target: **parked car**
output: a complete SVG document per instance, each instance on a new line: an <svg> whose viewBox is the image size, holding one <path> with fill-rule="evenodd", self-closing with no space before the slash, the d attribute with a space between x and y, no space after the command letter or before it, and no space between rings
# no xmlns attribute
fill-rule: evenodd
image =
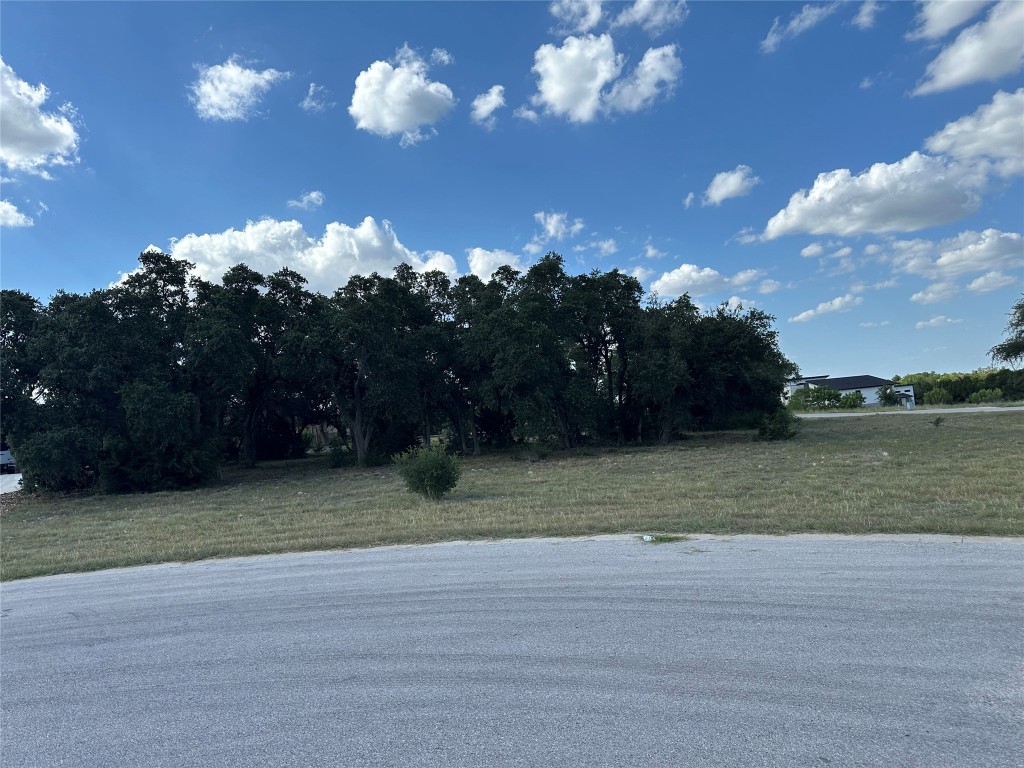
<svg viewBox="0 0 1024 768"><path fill-rule="evenodd" d="M6 443L0 443L0 473L4 474L17 472L16 462Z"/></svg>

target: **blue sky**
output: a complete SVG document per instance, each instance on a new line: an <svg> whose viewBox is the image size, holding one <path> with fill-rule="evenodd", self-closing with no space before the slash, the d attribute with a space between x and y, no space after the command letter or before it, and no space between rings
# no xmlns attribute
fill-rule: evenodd
<svg viewBox="0 0 1024 768"><path fill-rule="evenodd" d="M0 283L46 300L59 289L81 293L117 282L150 244L196 263L199 273L213 280L240 260L267 274L285 265L305 274L313 288L329 294L355 273L389 272L397 262L486 278L501 263L525 268L549 249L563 254L569 272L623 269L666 300L687 292L703 307L738 301L776 315L782 349L807 374L847 375L969 370L988 364L987 348L1000 341L1010 308L1024 290L1024 2L838 3L561 2L549 3L4 3L2 28Z"/></svg>

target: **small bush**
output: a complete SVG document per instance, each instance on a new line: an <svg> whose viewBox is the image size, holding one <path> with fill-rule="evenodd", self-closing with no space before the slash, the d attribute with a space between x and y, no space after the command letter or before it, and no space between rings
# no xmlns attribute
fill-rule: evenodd
<svg viewBox="0 0 1024 768"><path fill-rule="evenodd" d="M789 400L788 407L793 411L825 410L840 407L841 396L838 390L828 387L822 386L796 390Z"/></svg>
<svg viewBox="0 0 1024 768"><path fill-rule="evenodd" d="M754 439L761 441L773 441L789 439L797 434L799 421L788 409L781 408L771 415L764 417L759 427L758 432Z"/></svg>
<svg viewBox="0 0 1024 768"><path fill-rule="evenodd" d="M863 407L865 403L865 396L859 391L854 391L841 396L839 400L838 407L842 409L851 409Z"/></svg>
<svg viewBox="0 0 1024 768"><path fill-rule="evenodd" d="M328 466L331 468L339 468L353 464L351 453L339 439L335 438L330 441L328 448Z"/></svg>
<svg viewBox="0 0 1024 768"><path fill-rule="evenodd" d="M23 489L30 491L45 489L60 492L71 492L89 488L96 485L100 460L99 444L94 434L78 427L63 427L36 433L14 446L18 469L23 473Z"/></svg>
<svg viewBox="0 0 1024 768"><path fill-rule="evenodd" d="M992 389L981 389L971 394L968 398L968 402L972 404L978 404L998 402L1003 399L1003 394L1002 390L998 388Z"/></svg>
<svg viewBox="0 0 1024 768"><path fill-rule="evenodd" d="M791 411L798 412L809 411L811 408L809 397L810 389L796 389L789 398L786 407Z"/></svg>
<svg viewBox="0 0 1024 768"><path fill-rule="evenodd" d="M454 489L461 475L461 468L457 459L438 447L426 448L415 448L393 456L393 461L397 466L406 486L411 492L418 493L431 500L438 500L446 493Z"/></svg>
<svg viewBox="0 0 1024 768"><path fill-rule="evenodd" d="M898 406L901 404L901 399L896 392L892 385L884 385L879 389L878 402L880 406L889 406L887 407Z"/></svg>
<svg viewBox="0 0 1024 768"><path fill-rule="evenodd" d="M925 393L923 399L924 403L929 405L940 404L948 404L952 402L951 394L944 388L940 387L936 387Z"/></svg>

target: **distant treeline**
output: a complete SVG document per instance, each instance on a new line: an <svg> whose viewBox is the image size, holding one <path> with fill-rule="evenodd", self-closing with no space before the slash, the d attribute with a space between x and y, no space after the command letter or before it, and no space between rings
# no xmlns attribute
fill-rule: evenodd
<svg viewBox="0 0 1024 768"><path fill-rule="evenodd" d="M702 312L685 296L670 303L644 302L639 281L617 271L568 276L557 253L547 255L523 274L504 266L486 283L471 274L454 282L439 272L419 274L404 264L391 276L354 276L330 297L308 291L302 276L286 268L266 278L244 265L232 267L218 284L190 277L191 264L151 251L140 256L141 268L117 286L83 295L59 292L46 307L22 291L2 291L2 435L11 445L28 486L65 490L94 487L113 492L189 486L215 476L223 460L248 462L306 455L311 429L337 436L335 450L360 465L382 462L411 445L445 432L453 449L470 454L527 440L568 450L589 443L665 442L683 430L751 426L780 407L780 391L796 367L780 353L772 317L756 309Z"/></svg>
<svg viewBox="0 0 1024 768"><path fill-rule="evenodd" d="M946 373L924 372L892 377L895 384L912 385L917 403L936 404L981 403L988 402L1024 400L1024 370L985 368L969 373Z"/></svg>

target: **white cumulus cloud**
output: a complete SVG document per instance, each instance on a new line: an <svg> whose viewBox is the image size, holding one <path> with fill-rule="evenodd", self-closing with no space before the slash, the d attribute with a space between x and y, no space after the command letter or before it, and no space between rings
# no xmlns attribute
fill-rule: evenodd
<svg viewBox="0 0 1024 768"><path fill-rule="evenodd" d="M78 160L79 136L75 126L76 113L70 102L58 108L56 112L43 110L50 96L50 90L42 82L35 87L23 80L0 57L0 163L12 172L25 172L51 179L48 168L75 164Z"/></svg>
<svg viewBox="0 0 1024 768"><path fill-rule="evenodd" d="M653 270L642 266L636 266L629 274L643 284L657 273Z"/></svg>
<svg viewBox="0 0 1024 768"><path fill-rule="evenodd" d="M992 267L1019 268L1024 267L1024 240L1019 233L1003 232L990 228L981 232L967 231L954 238L944 241L940 244L938 257L934 263L934 268L939 275L956 275L979 271Z"/></svg>
<svg viewBox="0 0 1024 768"><path fill-rule="evenodd" d="M980 232L967 230L954 237L937 242L922 239L893 241L888 247L888 254L882 256L899 272L914 274L935 280L946 280L966 274L1004 270L1017 271L1024 268L1024 239L1019 233L1005 232L990 228Z"/></svg>
<svg viewBox="0 0 1024 768"><path fill-rule="evenodd" d="M1014 284L1018 282L1017 278L1002 273L998 271L991 271L975 279L967 286L968 290L978 293L984 293L1000 289Z"/></svg>
<svg viewBox="0 0 1024 768"><path fill-rule="evenodd" d="M816 26L838 10L840 3L834 2L824 5L807 4L799 12L795 14L785 23L781 23L781 17L776 17L770 30L765 39L761 43L761 50L765 53L772 53L776 51L783 41L794 38Z"/></svg>
<svg viewBox="0 0 1024 768"><path fill-rule="evenodd" d="M477 247L467 250L470 272L486 282L490 280L496 270L503 266L509 266L518 271L522 271L526 268L518 255L501 249L489 250Z"/></svg>
<svg viewBox="0 0 1024 768"><path fill-rule="evenodd" d="M685 293L698 297L713 293L720 293L744 288L755 282L761 275L760 270L752 269L743 270L731 276L724 275L713 268L684 263L675 269L664 273L652 283L651 289L663 296L680 296Z"/></svg>
<svg viewBox="0 0 1024 768"><path fill-rule="evenodd" d="M513 115L517 118L529 121L530 122L535 123L539 122L540 118L539 114L534 110L524 105L521 105L513 111Z"/></svg>
<svg viewBox="0 0 1024 768"><path fill-rule="evenodd" d="M664 94L670 92L682 72L682 64L677 54L675 44L661 47L648 49L633 72L615 82L604 100L606 110L625 113L636 112L646 108Z"/></svg>
<svg viewBox="0 0 1024 768"><path fill-rule="evenodd" d="M983 10L990 0L924 0L919 2L915 28L907 35L907 39L914 40L920 39L937 40L952 30L964 24Z"/></svg>
<svg viewBox="0 0 1024 768"><path fill-rule="evenodd" d="M755 175L749 166L740 164L733 171L726 171L716 174L703 195L702 206L713 205L717 206L728 199L747 195L761 180Z"/></svg>
<svg viewBox="0 0 1024 768"><path fill-rule="evenodd" d="M318 190L316 190L303 194L299 199L287 201L288 207L299 208L306 210L313 210L322 206L325 199L324 193Z"/></svg>
<svg viewBox="0 0 1024 768"><path fill-rule="evenodd" d="M691 191L686 196L683 203L685 209L689 209L692 205L694 201L695 197L695 193Z"/></svg>
<svg viewBox="0 0 1024 768"><path fill-rule="evenodd" d="M414 145L437 132L431 127L443 118L454 106L455 99L450 88L443 83L428 80L428 64L405 44L397 53L393 61L375 61L357 76L351 103L348 109L358 128L385 137L400 135L402 147Z"/></svg>
<svg viewBox="0 0 1024 768"><path fill-rule="evenodd" d="M1001 0L991 11L986 19L964 30L928 64L924 78L914 92L915 96L949 90L975 82L993 80L1019 70L1024 62L1024 3L1019 0Z"/></svg>
<svg viewBox="0 0 1024 768"><path fill-rule="evenodd" d="M649 239L644 245L644 254L646 258L653 259L662 257L666 254L657 248Z"/></svg>
<svg viewBox="0 0 1024 768"><path fill-rule="evenodd" d="M531 103L549 114L580 123L591 122L600 115L618 112L634 112L646 108L662 95L671 91L683 68L673 45L649 49L632 72L619 80L625 63L624 55L615 52L613 40L609 34L597 36L589 34L582 37L568 36L560 46L545 44L536 50L533 71L537 76L537 93L531 97Z"/></svg>
<svg viewBox="0 0 1024 768"><path fill-rule="evenodd" d="M191 233L171 242L171 255L195 263L199 275L209 280L219 280L230 267L242 263L263 274L271 274L286 266L306 277L312 290L331 293L355 274L368 275L374 271L387 276L399 263L408 263L418 271L439 270L454 278L458 273L454 259L450 255L436 251L414 252L402 244L388 221L377 222L373 217L367 217L354 227L338 222L329 222L322 236L316 238L307 234L299 222L268 219L247 222L242 230L232 228L220 233L204 234Z"/></svg>
<svg viewBox="0 0 1024 768"><path fill-rule="evenodd" d="M559 32L587 32L595 27L601 20L603 13L601 0L555 0L549 6L549 11L560 23Z"/></svg>
<svg viewBox="0 0 1024 768"><path fill-rule="evenodd" d="M944 327L951 324L957 324L964 321L961 319L956 319L941 315L932 317L930 320L924 321L915 322L915 329L936 328Z"/></svg>
<svg viewBox="0 0 1024 768"><path fill-rule="evenodd" d="M610 35L567 37L561 47L545 43L535 53L534 71L538 76L538 92L533 98L533 103L554 115L564 117L573 122L589 122L596 118L601 108L602 90L619 76L623 65L623 57L615 53L613 41Z"/></svg>
<svg viewBox="0 0 1024 768"><path fill-rule="evenodd" d="M917 230L954 221L976 211L980 203L980 192L986 181L985 174L979 170L953 163L944 158L914 153L895 163L876 163L861 174L853 175L848 168L819 174L812 188L794 193L786 207L768 221L763 237L770 240L787 234L799 233L849 235Z"/></svg>
<svg viewBox="0 0 1024 768"><path fill-rule="evenodd" d="M431 53L431 63L436 65L445 66L450 65L454 63L454 58L450 52L442 48L434 48Z"/></svg>
<svg viewBox="0 0 1024 768"><path fill-rule="evenodd" d="M575 236L586 226L581 218L576 218L571 220L566 212L547 212L539 211L534 214L534 219L542 227L544 239L562 241L567 237Z"/></svg>
<svg viewBox="0 0 1024 768"><path fill-rule="evenodd" d="M652 37L659 35L672 27L682 23L689 14L684 0L636 0L633 4L622 11L612 22L613 27L639 26Z"/></svg>
<svg viewBox="0 0 1024 768"><path fill-rule="evenodd" d="M859 305L863 302L863 298L850 293L819 304L813 309L807 310L793 317L789 318L788 322L805 322L821 315L836 312L845 312Z"/></svg>
<svg viewBox="0 0 1024 768"><path fill-rule="evenodd" d="M923 291L915 293L911 296L911 301L918 303L926 304L937 303L948 300L957 294L958 290L956 283L948 281L944 281L928 285Z"/></svg>
<svg viewBox="0 0 1024 768"><path fill-rule="evenodd" d="M618 250L618 246L614 238L609 238L602 240L594 240L582 245L575 246L573 250L579 252L591 249L596 250L599 256L607 256L615 254Z"/></svg>
<svg viewBox="0 0 1024 768"><path fill-rule="evenodd" d="M782 283L773 279L766 279L761 281L758 287L758 292L762 294L770 294L777 291L783 287Z"/></svg>
<svg viewBox="0 0 1024 768"><path fill-rule="evenodd" d="M471 115L473 121L489 130L493 129L496 123L496 118L492 115L496 110L505 106L504 89L503 85L494 85L486 92L477 96L473 101Z"/></svg>
<svg viewBox="0 0 1024 768"><path fill-rule="evenodd" d="M994 160L996 171L1005 176L1024 173L1024 87L1013 93L998 91L990 102L979 107L973 114L967 115L949 123L941 130L927 139L925 145L929 151L948 155L959 160L972 161L984 158Z"/></svg>
<svg viewBox="0 0 1024 768"><path fill-rule="evenodd" d="M882 8L881 3L877 0L865 0L858 9L858 12L853 21L854 25L863 30L869 29L873 27L875 23L875 18Z"/></svg>
<svg viewBox="0 0 1024 768"><path fill-rule="evenodd" d="M198 115L203 119L224 121L247 120L256 113L262 99L274 84L291 77L291 73L270 68L261 71L246 67L238 55L233 55L225 63L211 66L197 65L198 77L190 86L190 98Z"/></svg>
<svg viewBox="0 0 1024 768"><path fill-rule="evenodd" d="M34 221L28 216L19 211L17 207L12 203L6 200L0 200L0 227L10 228L25 227L30 227L34 225Z"/></svg>

